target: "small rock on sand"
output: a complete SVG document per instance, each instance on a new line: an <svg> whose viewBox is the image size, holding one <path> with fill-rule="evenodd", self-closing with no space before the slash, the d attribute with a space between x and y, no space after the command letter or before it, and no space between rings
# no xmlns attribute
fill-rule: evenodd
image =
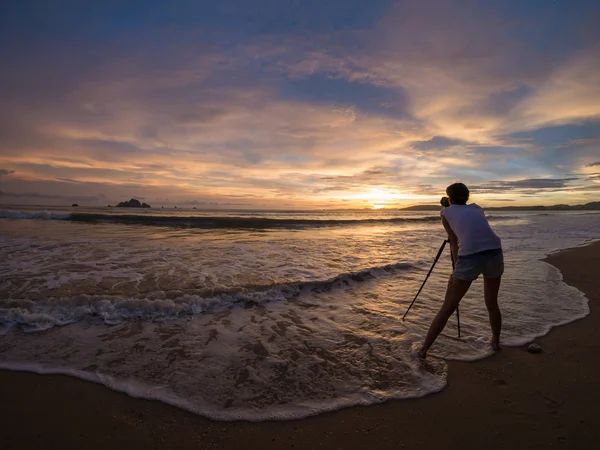
<svg viewBox="0 0 600 450"><path fill-rule="evenodd" d="M533 343L528 346L527 351L530 353L540 353L542 352L542 348L539 344L535 343Z"/></svg>

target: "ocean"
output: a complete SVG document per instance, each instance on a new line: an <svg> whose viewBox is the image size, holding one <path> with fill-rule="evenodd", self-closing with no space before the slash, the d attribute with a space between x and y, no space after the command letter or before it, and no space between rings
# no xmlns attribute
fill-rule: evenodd
<svg viewBox="0 0 600 450"><path fill-rule="evenodd" d="M476 281L460 305L461 339L457 335L457 319L453 316L423 362L411 353L412 344L421 341L442 301L451 267L449 248L445 250L405 321L401 319L427 274L445 237L438 212L381 210L339 211L205 211L185 209L65 208L3 206L0 210L0 368L37 372L65 374L97 382L135 397L158 400L218 420L247 420L294 419L354 405L367 405L394 399L418 397L442 390L447 381L447 360L476 360L492 354L487 342L490 332L480 279ZM490 212L487 217L504 244L506 269L499 296L503 319L502 345L519 346L547 333L551 328L588 315L588 300L576 289L563 283L559 271L541 260L547 254L599 238L600 214L592 212Z"/></svg>

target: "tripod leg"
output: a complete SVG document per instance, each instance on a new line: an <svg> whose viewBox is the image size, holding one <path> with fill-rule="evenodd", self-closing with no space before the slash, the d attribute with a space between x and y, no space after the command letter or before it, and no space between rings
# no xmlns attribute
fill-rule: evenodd
<svg viewBox="0 0 600 450"><path fill-rule="evenodd" d="M459 309L458 305L456 310L457 320L457 325L458 337L460 340L461 335L460 320L460 316Z"/></svg>
<svg viewBox="0 0 600 450"><path fill-rule="evenodd" d="M435 258L433 263L422 284L410 305L405 313L402 318L403 321L412 307L430 275L432 273L433 269L444 249L447 242L448 241L444 240Z"/></svg>

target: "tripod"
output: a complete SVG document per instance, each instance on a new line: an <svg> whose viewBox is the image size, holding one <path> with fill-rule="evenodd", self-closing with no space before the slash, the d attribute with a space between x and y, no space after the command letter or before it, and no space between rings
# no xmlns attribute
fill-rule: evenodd
<svg viewBox="0 0 600 450"><path fill-rule="evenodd" d="M402 319L404 321L406 316L412 307L430 275L432 272L438 260L444 249L446 244L450 240L444 240L436 256L432 265L416 295L403 316ZM457 317L457 323L458 337L461 337L459 309L457 305L456 311ZM454 270L455 263L454 256L451 251L451 256L452 266Z"/></svg>

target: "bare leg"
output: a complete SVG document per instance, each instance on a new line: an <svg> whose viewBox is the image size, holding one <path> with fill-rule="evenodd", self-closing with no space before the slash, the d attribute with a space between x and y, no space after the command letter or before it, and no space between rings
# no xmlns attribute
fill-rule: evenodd
<svg viewBox="0 0 600 450"><path fill-rule="evenodd" d="M440 310L432 322L429 330L421 348L419 354L421 357L425 356L430 347L438 336L443 330L449 318L453 313L461 300L468 290L472 282L473 281L459 279L451 276L448 285L444 302Z"/></svg>
<svg viewBox="0 0 600 450"><path fill-rule="evenodd" d="M501 277L491 278L484 277L484 293L485 303L488 310L489 317L492 333L492 338L490 342L495 351L500 349L500 336L502 321L501 313L498 304L498 295L501 279Z"/></svg>

